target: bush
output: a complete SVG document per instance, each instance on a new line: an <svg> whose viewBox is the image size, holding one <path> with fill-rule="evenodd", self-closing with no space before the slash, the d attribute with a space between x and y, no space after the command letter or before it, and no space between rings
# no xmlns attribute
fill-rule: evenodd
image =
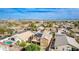
<svg viewBox="0 0 79 59"><path fill-rule="evenodd" d="M38 45L31 43L31 44L26 47L25 46L25 51L40 51L40 47Z"/></svg>
<svg viewBox="0 0 79 59"><path fill-rule="evenodd" d="M21 47L25 47L26 46L26 42L22 40L21 42L17 41L17 45L19 45Z"/></svg>

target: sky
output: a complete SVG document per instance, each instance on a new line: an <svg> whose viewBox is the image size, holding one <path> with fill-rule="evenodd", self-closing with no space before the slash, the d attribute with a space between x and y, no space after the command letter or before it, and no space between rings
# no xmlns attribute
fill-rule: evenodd
<svg viewBox="0 0 79 59"><path fill-rule="evenodd" d="M71 19L71 20L75 19L79 19L79 8L0 8L0 19L45 19L43 20L48 19L54 20L52 19Z"/></svg>

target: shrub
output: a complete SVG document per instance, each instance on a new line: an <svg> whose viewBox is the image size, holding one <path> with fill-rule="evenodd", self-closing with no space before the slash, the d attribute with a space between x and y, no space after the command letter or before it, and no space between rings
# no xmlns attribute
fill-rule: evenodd
<svg viewBox="0 0 79 59"><path fill-rule="evenodd" d="M25 46L25 51L40 51L40 47L38 45L31 43L31 44L26 47Z"/></svg>
<svg viewBox="0 0 79 59"><path fill-rule="evenodd" d="M26 42L22 40L20 43L18 40L17 45L19 45L21 47L25 47L26 46Z"/></svg>

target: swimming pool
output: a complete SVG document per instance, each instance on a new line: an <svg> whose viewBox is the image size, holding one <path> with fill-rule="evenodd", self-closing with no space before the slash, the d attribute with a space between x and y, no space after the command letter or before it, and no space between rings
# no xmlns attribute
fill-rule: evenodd
<svg viewBox="0 0 79 59"><path fill-rule="evenodd" d="M10 45L14 42L9 41L5 41L4 44L9 45Z"/></svg>

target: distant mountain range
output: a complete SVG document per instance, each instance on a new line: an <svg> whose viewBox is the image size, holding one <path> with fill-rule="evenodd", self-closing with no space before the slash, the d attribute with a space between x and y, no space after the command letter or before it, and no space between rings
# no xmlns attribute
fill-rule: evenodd
<svg viewBox="0 0 79 59"><path fill-rule="evenodd" d="M79 8L0 8L0 20L13 20L11 19L20 20L79 20Z"/></svg>

